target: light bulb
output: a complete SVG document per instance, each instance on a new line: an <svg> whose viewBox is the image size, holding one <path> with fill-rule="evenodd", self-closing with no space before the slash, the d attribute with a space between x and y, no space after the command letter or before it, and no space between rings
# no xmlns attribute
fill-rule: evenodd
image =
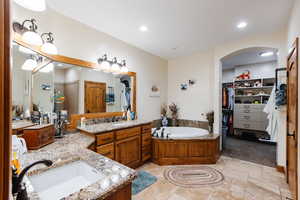
<svg viewBox="0 0 300 200"><path fill-rule="evenodd" d="M40 46L43 44L42 38L35 32L31 31L29 31L25 32L22 36L23 43L24 42L25 42L31 45Z"/></svg>
<svg viewBox="0 0 300 200"><path fill-rule="evenodd" d="M14 0L17 4L27 9L28 9L39 12L47 10L46 9L46 4L45 0Z"/></svg>
<svg viewBox="0 0 300 200"><path fill-rule="evenodd" d="M111 72L111 67L109 62L105 61L104 60L101 64L101 70L103 70L103 72L107 73Z"/></svg>
<svg viewBox="0 0 300 200"><path fill-rule="evenodd" d="M57 55L58 53L58 51L55 45L49 42L47 42L43 44L41 48L41 52L42 51L45 53L53 55Z"/></svg>
<svg viewBox="0 0 300 200"><path fill-rule="evenodd" d="M36 67L37 67L37 61L31 58L30 58L26 60L22 66L22 70L31 71Z"/></svg>
<svg viewBox="0 0 300 200"><path fill-rule="evenodd" d="M111 72L115 74L120 73L121 69L120 71L120 65L118 63L114 63L111 68Z"/></svg>
<svg viewBox="0 0 300 200"><path fill-rule="evenodd" d="M122 66L121 69L121 73L128 73L129 70L128 70L127 66Z"/></svg>
<svg viewBox="0 0 300 200"><path fill-rule="evenodd" d="M41 69L40 68L40 72L44 73L48 73L52 71L54 68L54 67L53 63L51 63L49 64Z"/></svg>

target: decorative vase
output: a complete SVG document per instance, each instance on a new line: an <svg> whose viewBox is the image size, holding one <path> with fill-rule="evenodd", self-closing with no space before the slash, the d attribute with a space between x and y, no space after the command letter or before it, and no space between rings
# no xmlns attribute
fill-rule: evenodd
<svg viewBox="0 0 300 200"><path fill-rule="evenodd" d="M164 127L168 126L168 120L166 116L163 116L162 119L162 126Z"/></svg>
<svg viewBox="0 0 300 200"><path fill-rule="evenodd" d="M213 134L213 125L209 125L208 128L208 130L210 134Z"/></svg>

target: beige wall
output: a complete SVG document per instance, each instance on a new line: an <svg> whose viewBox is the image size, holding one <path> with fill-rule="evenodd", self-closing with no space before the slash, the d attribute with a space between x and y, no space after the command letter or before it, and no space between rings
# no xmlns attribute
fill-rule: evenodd
<svg viewBox="0 0 300 200"><path fill-rule="evenodd" d="M296 38L296 37L300 37L300 0L295 0L294 6L290 17L288 28L287 49L291 47ZM298 176L299 178L300 166L300 137L298 137ZM298 84L298 99L300 99L300 91L299 93L300 85L300 81ZM299 195L300 187L300 180L298 177L298 193ZM300 105L298 108L298 113L300 113ZM298 116L298 124L300 124L300 119ZM300 130L298 127L298 135L300 135ZM300 71L298 71L298 75L300 78ZM298 62L300 63L300 59Z"/></svg>
<svg viewBox="0 0 300 200"><path fill-rule="evenodd" d="M190 56L169 60L168 69L168 102L169 104L173 102L177 103L180 109L179 114L179 118L183 119L196 120L206 121L205 113L212 111L213 107L213 96L212 98L213 90L213 50L199 53ZM183 83L188 83L188 80L196 80L195 85L189 86L187 90L181 90L179 86Z"/></svg>
<svg viewBox="0 0 300 200"><path fill-rule="evenodd" d="M160 117L160 105L167 101L167 61L137 48L101 32L95 30L78 22L64 16L48 8L46 12L39 13L31 12L13 4L13 19L19 21L31 18L35 18L39 27L38 32L41 33L50 31L54 33L55 41L54 41L59 50L59 53L64 55L92 61L94 62L105 53L107 53L109 57L114 56L120 59L126 59L130 71L133 71L137 73L137 110L139 118L150 119L156 119ZM155 84L161 89L160 98L153 98L149 96L151 87Z"/></svg>

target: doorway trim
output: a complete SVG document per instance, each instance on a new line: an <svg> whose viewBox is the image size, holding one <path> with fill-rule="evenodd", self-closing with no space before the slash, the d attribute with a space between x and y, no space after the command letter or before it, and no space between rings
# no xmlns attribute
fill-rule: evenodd
<svg viewBox="0 0 300 200"><path fill-rule="evenodd" d="M10 166L11 134L11 69L10 65L11 55L11 37L10 26L11 22L10 17L10 0L0 0L0 57L0 120L0 178L0 195L1 199L9 199L10 189L10 182L11 173Z"/></svg>

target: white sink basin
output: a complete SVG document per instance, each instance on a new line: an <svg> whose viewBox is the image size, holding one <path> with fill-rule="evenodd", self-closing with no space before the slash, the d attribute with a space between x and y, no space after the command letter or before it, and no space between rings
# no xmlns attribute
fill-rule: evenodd
<svg viewBox="0 0 300 200"><path fill-rule="evenodd" d="M86 163L82 161L76 161L69 164L49 170L40 174L28 177L34 189L38 194L41 200L55 200L64 198L73 193L77 192L81 189L86 187L96 182L105 176L99 172L95 169Z"/></svg>

